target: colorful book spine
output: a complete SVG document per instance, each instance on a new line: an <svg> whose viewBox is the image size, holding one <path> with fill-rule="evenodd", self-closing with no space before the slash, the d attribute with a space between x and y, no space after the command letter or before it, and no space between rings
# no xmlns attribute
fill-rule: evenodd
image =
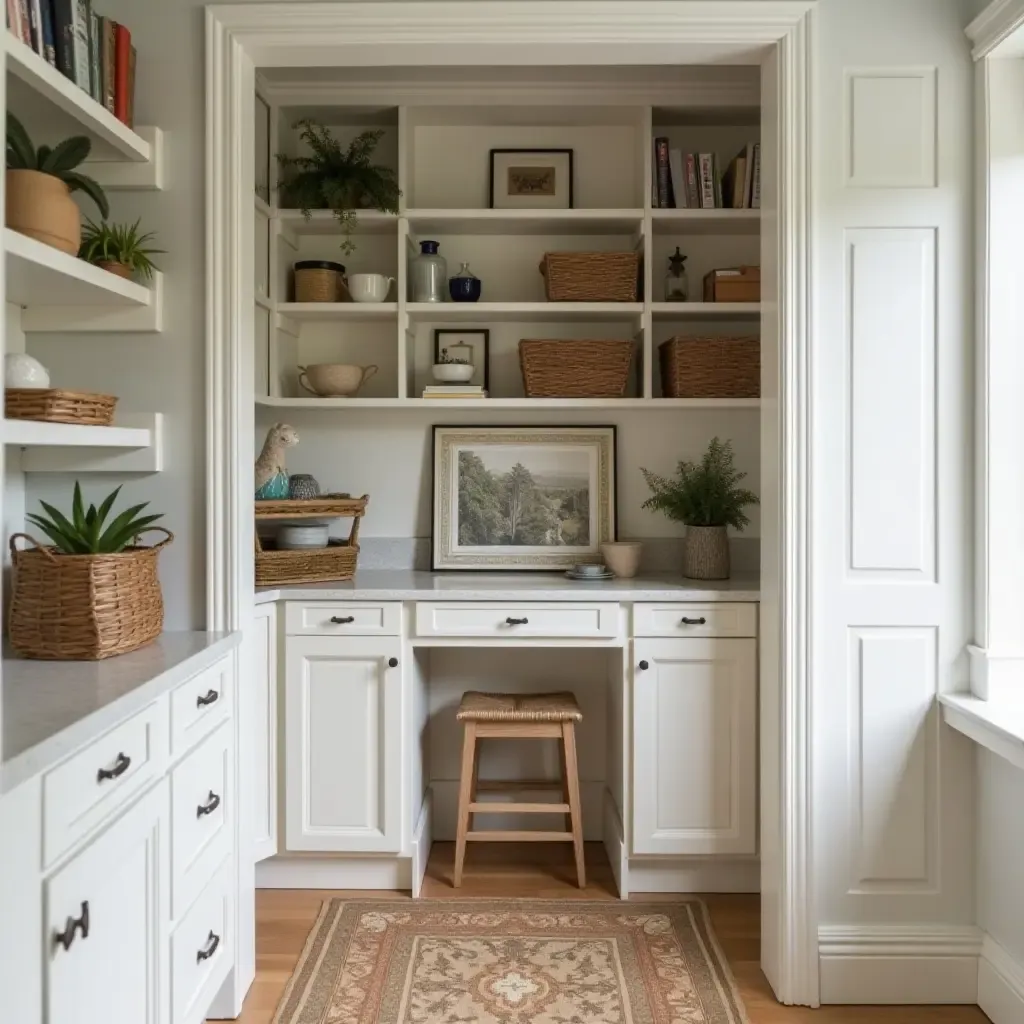
<svg viewBox="0 0 1024 1024"><path fill-rule="evenodd" d="M136 49L133 45L130 50L129 59L128 92L127 124L129 128L134 128L134 109L135 89L136 67Z"/></svg>
<svg viewBox="0 0 1024 1024"><path fill-rule="evenodd" d="M698 157L698 170L701 193L701 207L707 209L715 209L715 190L713 153L700 153Z"/></svg>
<svg viewBox="0 0 1024 1024"><path fill-rule="evenodd" d="M712 177L714 189L714 201L715 208L723 208L724 204L723 198L722 181L722 176L717 155L713 153L712 158Z"/></svg>
<svg viewBox="0 0 1024 1024"><path fill-rule="evenodd" d="M758 209L761 207L761 146L759 142L754 145L754 153L753 157L754 167L752 179L751 204L751 208Z"/></svg>
<svg viewBox="0 0 1024 1024"><path fill-rule="evenodd" d="M73 6L73 20L74 82L87 94L90 90L90 65L89 44L90 0L76 0Z"/></svg>
<svg viewBox="0 0 1024 1024"><path fill-rule="evenodd" d="M89 29L90 93L92 98L98 102L102 102L102 81L100 57L101 42L100 33L100 17L96 9L90 10Z"/></svg>
<svg viewBox="0 0 1024 1024"><path fill-rule="evenodd" d="M697 209L701 208L701 191L699 185L699 180L696 154L686 154L685 167L687 203L689 207Z"/></svg>
<svg viewBox="0 0 1024 1024"><path fill-rule="evenodd" d="M55 44L57 67L66 77L73 81L75 80L74 45L74 13L76 0L53 0L53 11Z"/></svg>
<svg viewBox="0 0 1024 1024"><path fill-rule="evenodd" d="M20 13L18 0L7 0L7 26L9 31L16 37L20 39Z"/></svg>
<svg viewBox="0 0 1024 1024"><path fill-rule="evenodd" d="M43 50L42 18L40 0L29 0L30 36L31 43L30 44L37 54L42 56Z"/></svg>
<svg viewBox="0 0 1024 1024"><path fill-rule="evenodd" d="M658 208L668 208L672 207L671 184L669 161L669 140L665 137L658 137L656 141L656 165Z"/></svg>
<svg viewBox="0 0 1024 1024"><path fill-rule="evenodd" d="M116 37L116 22L109 18L102 16L100 29L101 37L101 101L108 111L113 114L115 109L115 59Z"/></svg>
<svg viewBox="0 0 1024 1024"><path fill-rule="evenodd" d="M29 9L29 0L18 0L19 12L19 37L22 42L31 47L32 43L31 36L31 19Z"/></svg>
<svg viewBox="0 0 1024 1024"><path fill-rule="evenodd" d="M745 209L751 207L752 188L752 182L754 167L754 143L748 143L745 148L744 152L745 166L744 164L743 198L742 204Z"/></svg>
<svg viewBox="0 0 1024 1024"><path fill-rule="evenodd" d="M41 0L41 13L43 40L43 56L51 66L56 67L56 41L54 27L52 0Z"/></svg>
<svg viewBox="0 0 1024 1024"><path fill-rule="evenodd" d="M669 163L672 191L673 203L676 208L686 208L688 205L684 179L683 158L681 151L677 149L669 149Z"/></svg>
<svg viewBox="0 0 1024 1024"><path fill-rule="evenodd" d="M117 23L115 38L115 81L114 98L115 104L114 115L123 122L127 124L128 114L129 74L131 39L129 30L123 25Z"/></svg>

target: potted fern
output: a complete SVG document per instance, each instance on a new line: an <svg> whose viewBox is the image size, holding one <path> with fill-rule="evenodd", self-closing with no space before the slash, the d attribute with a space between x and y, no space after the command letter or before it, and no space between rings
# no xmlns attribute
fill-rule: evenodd
<svg viewBox="0 0 1024 1024"><path fill-rule="evenodd" d="M138 649L158 638L163 626L163 602L157 571L158 552L174 538L170 531L153 524L163 516L141 514L148 504L136 504L111 517L120 486L99 504L84 505L80 485L76 482L69 516L47 502L40 502L46 515L28 514L25 518L52 542L46 546L28 534L13 534L10 539L14 580L9 623L9 640L15 651L26 658L57 660L98 660ZM138 538L151 529L165 533L165 538L153 546L143 546ZM17 540L25 540L33 547L20 549Z"/></svg>
<svg viewBox="0 0 1024 1024"><path fill-rule="evenodd" d="M131 224L111 224L104 220L99 225L87 219L80 248L78 254L80 258L120 277L129 279L136 275L149 280L157 269L150 256L166 251L147 246L155 237L155 232L140 232L140 218Z"/></svg>
<svg viewBox="0 0 1024 1024"><path fill-rule="evenodd" d="M400 194L394 168L370 162L384 133L381 129L363 131L344 149L328 128L309 119L298 121L299 137L309 148L309 155L291 156L287 154L276 155L283 176L279 186L287 203L299 208L308 221L313 209L331 209L344 235L340 248L347 255L356 248L350 236L357 222L357 210L372 209L397 214Z"/></svg>
<svg viewBox="0 0 1024 1024"><path fill-rule="evenodd" d="M52 147L44 145L37 148L16 116L8 111L6 133L6 226L12 229L72 255L78 252L81 239L81 214L70 193L82 191L94 201L104 218L110 215L108 201L99 183L75 169L90 155L91 141L83 136L71 137Z"/></svg>
<svg viewBox="0 0 1024 1024"><path fill-rule="evenodd" d="M643 504L643 508L661 512L686 526L683 548L683 576L696 579L727 579L730 574L730 558L727 527L741 531L750 523L744 508L760 503L757 494L737 486L747 475L735 469L732 442L714 437L699 463L680 461L674 478L668 479L641 468L642 473L653 494Z"/></svg>

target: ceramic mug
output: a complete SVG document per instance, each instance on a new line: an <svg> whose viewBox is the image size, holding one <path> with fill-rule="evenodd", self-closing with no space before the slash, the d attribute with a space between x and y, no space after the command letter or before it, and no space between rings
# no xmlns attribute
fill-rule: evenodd
<svg viewBox="0 0 1024 1024"><path fill-rule="evenodd" d="M347 364L311 364L307 366L298 366L299 374L298 382L303 389L318 397L354 397L365 382L378 371L378 367L372 364L365 367Z"/></svg>
<svg viewBox="0 0 1024 1024"><path fill-rule="evenodd" d="M348 290L354 302L371 303L377 303L384 302L395 279L381 274L362 273L348 275Z"/></svg>

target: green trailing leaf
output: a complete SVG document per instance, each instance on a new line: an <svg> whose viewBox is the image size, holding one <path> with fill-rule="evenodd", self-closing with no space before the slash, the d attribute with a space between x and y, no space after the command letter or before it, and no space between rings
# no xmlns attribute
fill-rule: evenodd
<svg viewBox="0 0 1024 1024"><path fill-rule="evenodd" d="M118 262L144 278L151 278L154 272L158 269L151 259L151 255L163 253L164 250L151 247L147 244L155 238L154 232L139 232L141 219L137 219L133 224L110 224L105 221L99 225L88 219L83 229L82 241L79 251L79 257L91 263Z"/></svg>
<svg viewBox="0 0 1024 1024"><path fill-rule="evenodd" d="M139 515L149 503L142 503L126 509L107 522L121 487L119 487L104 499L98 508L92 503L85 509L79 484L75 482L70 519L49 503L41 501L45 516L33 513L27 514L26 520L43 532L59 551L66 554L101 554L116 553L135 543L140 534L163 516L159 514Z"/></svg>
<svg viewBox="0 0 1024 1024"><path fill-rule="evenodd" d="M103 218L107 218L109 214L109 204L101 186L92 178L75 171L62 171L58 176L68 187L72 192L81 191L91 198L98 208Z"/></svg>
<svg viewBox="0 0 1024 1024"><path fill-rule="evenodd" d="M661 512L670 518L692 526L729 526L741 531L750 523L745 511L746 506L759 504L759 500L755 492L736 486L748 475L735 469L732 442L714 437L700 462L679 461L675 478L669 479L641 468L642 473L653 494L643 504L643 508Z"/></svg>

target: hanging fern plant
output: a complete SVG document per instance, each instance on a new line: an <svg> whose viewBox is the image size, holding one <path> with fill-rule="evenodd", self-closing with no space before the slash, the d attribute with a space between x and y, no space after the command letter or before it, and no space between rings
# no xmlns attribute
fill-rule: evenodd
<svg viewBox="0 0 1024 1024"><path fill-rule="evenodd" d="M295 156L276 154L283 178L278 185L289 203L299 208L308 221L314 209L331 209L343 231L342 251L347 255L356 249L351 234L357 222L357 210L372 209L397 214L400 194L395 169L371 162L371 158L384 133L381 129L362 131L344 150L327 127L310 119L297 122L301 140L309 147L310 155Z"/></svg>

